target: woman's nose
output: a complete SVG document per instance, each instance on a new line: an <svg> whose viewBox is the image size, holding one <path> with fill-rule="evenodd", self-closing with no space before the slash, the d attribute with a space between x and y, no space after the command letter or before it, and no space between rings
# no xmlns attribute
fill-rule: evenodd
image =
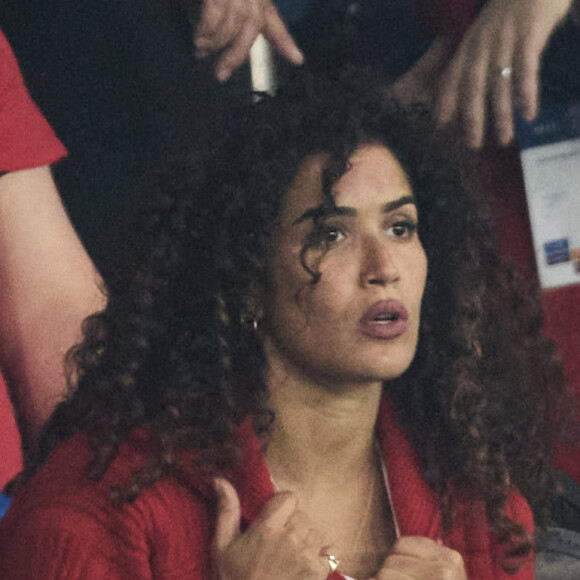
<svg viewBox="0 0 580 580"><path fill-rule="evenodd" d="M390 248L387 240L373 237L363 240L361 250L360 284L364 287L375 285L385 286L391 284L399 279L399 270L391 248Z"/></svg>

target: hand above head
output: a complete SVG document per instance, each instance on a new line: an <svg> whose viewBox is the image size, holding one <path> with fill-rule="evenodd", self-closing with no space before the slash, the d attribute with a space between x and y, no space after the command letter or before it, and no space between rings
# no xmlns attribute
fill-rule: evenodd
<svg viewBox="0 0 580 580"><path fill-rule="evenodd" d="M492 119L497 140L502 145L510 144L514 136L514 112L519 109L527 120L531 120L537 115L539 104L539 72L541 56L553 31L566 16L573 0L489 0L475 21L467 31L441 78L438 99L438 121L444 125L457 117L461 124L468 144L473 148L480 148L484 141L488 117Z"/></svg>
<svg viewBox="0 0 580 580"><path fill-rule="evenodd" d="M450 39L439 35L433 42L423 56L413 64L410 69L391 83L388 89L388 94L403 103L408 104L420 103L429 108L433 107L437 94L437 89L441 75L450 60L453 53Z"/></svg>
<svg viewBox="0 0 580 580"><path fill-rule="evenodd" d="M212 546L215 580L270 580L274 578L278 580L324 580L328 573L328 564L325 558L321 557L322 542L315 530L313 530L305 513L298 510L295 497L289 493L279 493L268 502L259 517L244 533L240 533L240 504L236 492L230 483L222 479L215 479L215 486L218 500L216 531Z"/></svg>
<svg viewBox="0 0 580 580"><path fill-rule="evenodd" d="M301 65L304 59L301 52L284 24L271 0L203 0L194 34L195 54L196 58L203 58L219 52L215 68L216 76L222 83L246 60L254 41L259 34L263 34L277 52L294 65Z"/></svg>
<svg viewBox="0 0 580 580"><path fill-rule="evenodd" d="M468 580L465 570L462 557L459 553L427 538L425 537L401 537L392 548L381 569L374 580Z"/></svg>

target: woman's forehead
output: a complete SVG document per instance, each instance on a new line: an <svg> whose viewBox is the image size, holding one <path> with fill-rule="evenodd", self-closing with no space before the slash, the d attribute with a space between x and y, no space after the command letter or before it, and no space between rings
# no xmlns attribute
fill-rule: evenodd
<svg viewBox="0 0 580 580"><path fill-rule="evenodd" d="M412 195L412 190L406 174L394 154L383 145L371 144L359 147L349 159L347 172L333 185L332 191L333 199L337 206L358 207L373 204L381 205L404 196ZM329 157L327 153L317 153L306 158L300 167L291 185L286 194L282 221L293 221L310 208L318 206L325 201L323 191L323 172Z"/></svg>

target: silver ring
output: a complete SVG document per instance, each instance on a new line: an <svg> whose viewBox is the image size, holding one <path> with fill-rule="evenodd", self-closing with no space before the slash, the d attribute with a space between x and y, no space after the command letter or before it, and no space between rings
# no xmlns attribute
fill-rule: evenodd
<svg viewBox="0 0 580 580"><path fill-rule="evenodd" d="M504 67L500 69L500 74L503 79L510 79L512 75L512 67L507 66L509 67Z"/></svg>

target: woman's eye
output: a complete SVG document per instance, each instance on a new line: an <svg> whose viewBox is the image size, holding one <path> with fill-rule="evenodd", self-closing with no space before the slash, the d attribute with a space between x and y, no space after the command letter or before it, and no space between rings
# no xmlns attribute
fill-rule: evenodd
<svg viewBox="0 0 580 580"><path fill-rule="evenodd" d="M311 237L311 241L314 245L322 247L329 247L341 241L345 236L343 232L337 227L328 227L317 231L313 232Z"/></svg>
<svg viewBox="0 0 580 580"><path fill-rule="evenodd" d="M336 243L344 238L344 234L340 230L336 228L332 228L324 233L322 241L328 245Z"/></svg>
<svg viewBox="0 0 580 580"><path fill-rule="evenodd" d="M412 221L405 220L397 222L390 226L387 230L387 235L392 235L398 238L411 238L416 233L417 229L417 224Z"/></svg>

